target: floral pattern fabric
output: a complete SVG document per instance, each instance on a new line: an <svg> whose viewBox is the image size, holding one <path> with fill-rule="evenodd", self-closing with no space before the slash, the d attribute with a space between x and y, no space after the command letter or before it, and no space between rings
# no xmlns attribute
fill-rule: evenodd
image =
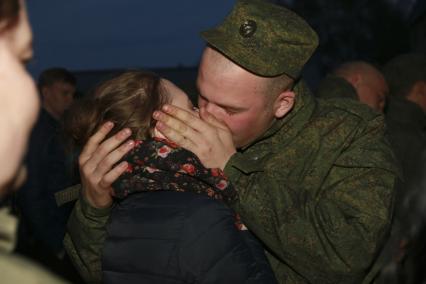
<svg viewBox="0 0 426 284"><path fill-rule="evenodd" d="M232 185L224 174L222 170L218 169L208 169L203 166L198 158L192 153L165 139L157 138L136 141L135 146L123 159L128 162L128 168L113 185L115 198L122 199L130 194L138 192L159 191L169 191L192 192L202 194L206 194L214 199L222 200L226 203L236 202L237 197L237 193ZM245 229L244 225L240 222L240 218L236 214L236 224L238 229Z"/></svg>

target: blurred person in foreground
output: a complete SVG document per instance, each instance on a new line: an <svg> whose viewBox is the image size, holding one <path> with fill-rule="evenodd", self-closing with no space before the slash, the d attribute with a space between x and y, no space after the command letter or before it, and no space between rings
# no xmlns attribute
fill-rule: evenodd
<svg viewBox="0 0 426 284"><path fill-rule="evenodd" d="M0 199L3 203L12 190L25 180L25 172L22 163L31 129L37 117L39 106L38 95L33 81L21 63L31 58L33 49L31 45L32 35L28 20L24 0L1 0L0 5L0 95L2 99L0 106L0 128L2 132L0 143L0 158L2 162L0 169ZM62 281L33 264L20 257L10 254L15 245L17 220L9 214L9 209L3 205L0 209L0 274L2 283L63 283Z"/></svg>

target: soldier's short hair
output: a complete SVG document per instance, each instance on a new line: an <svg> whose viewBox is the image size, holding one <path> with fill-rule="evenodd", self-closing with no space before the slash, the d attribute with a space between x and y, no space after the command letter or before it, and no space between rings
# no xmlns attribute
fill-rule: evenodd
<svg viewBox="0 0 426 284"><path fill-rule="evenodd" d="M422 81L426 81L426 55L419 53L411 53L398 56L393 59L386 64L383 69L383 73L388 84L389 88L389 94L392 96L398 96L403 97L407 96L409 92L416 82Z"/></svg>

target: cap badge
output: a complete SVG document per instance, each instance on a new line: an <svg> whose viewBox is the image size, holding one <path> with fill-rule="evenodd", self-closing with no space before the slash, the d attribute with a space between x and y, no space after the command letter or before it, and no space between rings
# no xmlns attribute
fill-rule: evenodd
<svg viewBox="0 0 426 284"><path fill-rule="evenodd" d="M252 37L256 31L257 29L257 25L255 21L251 20L246 20L240 27L239 32L242 37L247 38Z"/></svg>

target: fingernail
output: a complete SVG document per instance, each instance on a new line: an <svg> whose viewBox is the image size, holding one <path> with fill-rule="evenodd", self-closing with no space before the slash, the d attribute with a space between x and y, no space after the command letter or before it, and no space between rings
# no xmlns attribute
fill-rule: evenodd
<svg viewBox="0 0 426 284"><path fill-rule="evenodd" d="M160 112L156 111L154 111L153 116L154 119L158 119L160 116Z"/></svg>
<svg viewBox="0 0 426 284"><path fill-rule="evenodd" d="M109 129L113 128L114 124L111 122L106 122L105 124L105 128Z"/></svg>
<svg viewBox="0 0 426 284"><path fill-rule="evenodd" d="M128 137L131 133L130 129L125 128L127 129L122 130L119 134L121 138L123 138Z"/></svg>
<svg viewBox="0 0 426 284"><path fill-rule="evenodd" d="M160 130L164 130L165 128L165 127L164 123L163 123L159 121L156 123L156 128Z"/></svg>
<svg viewBox="0 0 426 284"><path fill-rule="evenodd" d="M170 106L166 104L167 105L165 105L161 108L166 112L170 112L171 108Z"/></svg>
<svg viewBox="0 0 426 284"><path fill-rule="evenodd" d="M126 146L131 147L135 146L134 145L134 141L132 140L130 140L126 142Z"/></svg>

